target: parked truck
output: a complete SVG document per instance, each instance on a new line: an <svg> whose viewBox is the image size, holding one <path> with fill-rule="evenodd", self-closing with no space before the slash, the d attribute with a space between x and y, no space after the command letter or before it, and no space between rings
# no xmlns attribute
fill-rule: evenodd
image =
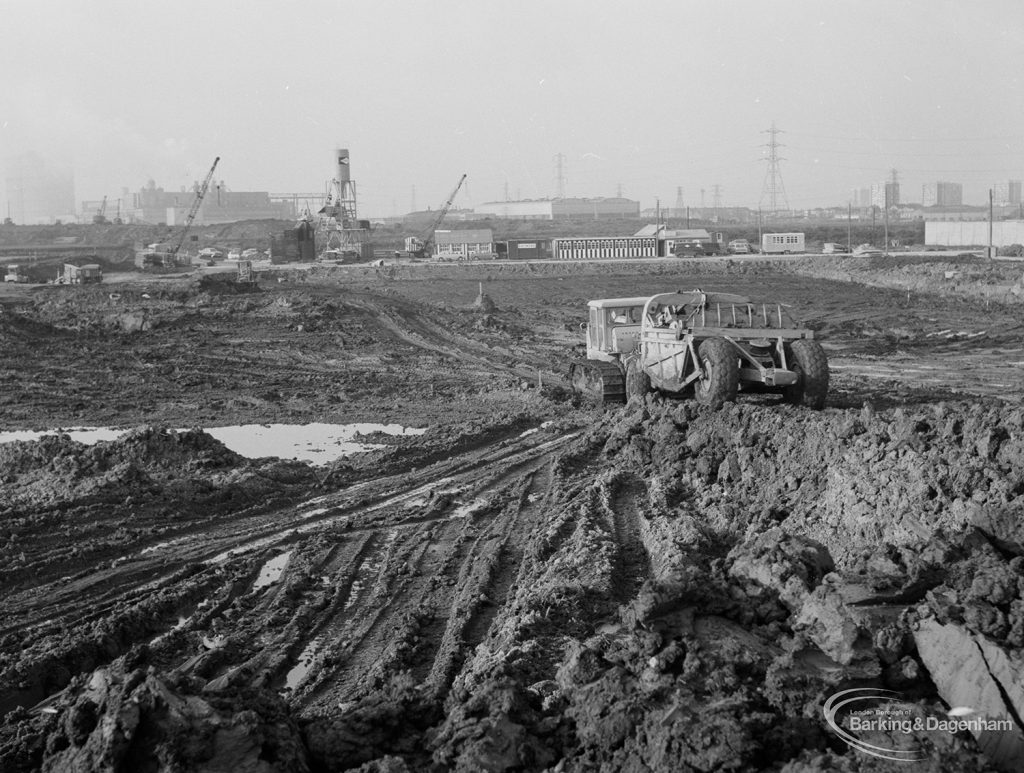
<svg viewBox="0 0 1024 773"><path fill-rule="evenodd" d="M7 270L4 279L5 283L24 283L28 281L28 277L22 272L20 266L15 264L7 265Z"/></svg>
<svg viewBox="0 0 1024 773"><path fill-rule="evenodd" d="M786 402L818 409L824 406L829 380L827 357L812 331L796 322L781 303L755 303L744 296L695 290L642 297L593 300L588 303L589 318L586 324L586 358L572 363L570 376L574 391L604 403L626 402L653 391L678 395L692 394L700 403L716 406L736 399L739 390L779 393Z"/></svg>
<svg viewBox="0 0 1024 773"><path fill-rule="evenodd" d="M80 266L73 264L65 263L60 276L57 281L61 284L86 284L101 283L103 279L102 268L97 264L88 264Z"/></svg>

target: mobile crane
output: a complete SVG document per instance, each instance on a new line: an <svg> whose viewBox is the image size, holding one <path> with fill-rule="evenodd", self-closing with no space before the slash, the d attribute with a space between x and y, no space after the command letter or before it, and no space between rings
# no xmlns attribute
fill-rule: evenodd
<svg viewBox="0 0 1024 773"><path fill-rule="evenodd" d="M168 255L169 260L172 265L176 263L178 254L181 250L190 231L194 220L205 196L217 165L220 157L216 157L200 188L196 192L196 196L188 213L185 220L184 229L176 245Z"/></svg>
<svg viewBox="0 0 1024 773"><path fill-rule="evenodd" d="M412 237L406 238L406 251L416 258L424 259L429 256L433 246L436 231L447 214L455 198L466 179L467 175L463 174L452 192L426 231L423 239Z"/></svg>

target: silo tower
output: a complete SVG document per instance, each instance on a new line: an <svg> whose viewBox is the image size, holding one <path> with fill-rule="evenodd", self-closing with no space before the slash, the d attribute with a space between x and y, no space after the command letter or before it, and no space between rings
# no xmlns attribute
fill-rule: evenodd
<svg viewBox="0 0 1024 773"><path fill-rule="evenodd" d="M350 258L349 253L356 253L357 256L362 254L362 245L367 235L357 218L357 202L355 181L351 178L350 156L348 149L339 148L334 151L333 164L333 177L328 183L324 206L319 211L319 221L317 231L317 247L321 255L329 251L328 257L341 257L340 253Z"/></svg>

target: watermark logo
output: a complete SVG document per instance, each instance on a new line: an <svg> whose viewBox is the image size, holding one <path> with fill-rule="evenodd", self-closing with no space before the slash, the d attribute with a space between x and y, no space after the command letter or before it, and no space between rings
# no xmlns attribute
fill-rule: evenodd
<svg viewBox="0 0 1024 773"><path fill-rule="evenodd" d="M928 732L955 733L967 730L976 736L983 731L1012 731L1015 723L1007 717L1000 719L989 718L970 707L962 706L951 708L944 717L927 714L913 704L902 700L899 694L889 690L874 688L853 688L833 694L824 704L824 716L831 729L851 747L867 754L893 761L915 762L924 759L924 753L917 744L915 735ZM876 743L870 743L864 738L870 738Z"/></svg>
<svg viewBox="0 0 1024 773"><path fill-rule="evenodd" d="M900 701L898 693L888 690L872 688L853 688L833 694L824 704L824 716L831 729L851 747L865 753L888 760L914 762L922 760L924 755L916 745L911 748L896 748L895 744L880 746L866 742L853 733L886 733L901 732L907 735L915 731L914 723L923 721L921 717L915 717L911 705ZM845 715L846 727L837 720L837 716L842 710Z"/></svg>

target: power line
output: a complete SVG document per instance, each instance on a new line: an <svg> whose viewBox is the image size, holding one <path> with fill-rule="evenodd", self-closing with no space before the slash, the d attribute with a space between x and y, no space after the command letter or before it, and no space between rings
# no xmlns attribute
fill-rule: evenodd
<svg viewBox="0 0 1024 773"><path fill-rule="evenodd" d="M871 137L845 137L788 131L793 136L799 136L846 141L868 141L875 142L879 141L892 142L978 142L982 141L1021 140L1022 135L1010 135L982 137L938 138L934 137L922 138L909 138L905 137L897 138Z"/></svg>
<svg viewBox="0 0 1024 773"><path fill-rule="evenodd" d="M969 169L947 168L936 168L930 167L926 168L901 166L904 172L923 174L933 174L938 173L968 175L973 174L1009 174L1006 167L995 169ZM891 167L839 164L824 162L814 162L789 160L790 165L819 168L828 168L858 170L866 172L887 172Z"/></svg>
<svg viewBox="0 0 1024 773"><path fill-rule="evenodd" d="M778 148L783 146L777 141L777 134L781 133L773 122L771 128L761 133L770 133L770 139L768 144L769 152L768 162L769 164L759 204L763 206L766 196L769 202L768 213L773 214L778 213L779 209L778 205L780 196L786 210L789 208L782 179L779 163L783 159L778 156Z"/></svg>
<svg viewBox="0 0 1024 773"><path fill-rule="evenodd" d="M880 155L879 151L862 151L828 148L819 148L800 145L790 145L793 149L810 152L843 155L866 156L875 156ZM904 158L955 158L964 156L964 152L956 153L908 153L900 152L899 157ZM970 152L971 157L1002 157L1013 154L1013 150L996 153L980 153Z"/></svg>

